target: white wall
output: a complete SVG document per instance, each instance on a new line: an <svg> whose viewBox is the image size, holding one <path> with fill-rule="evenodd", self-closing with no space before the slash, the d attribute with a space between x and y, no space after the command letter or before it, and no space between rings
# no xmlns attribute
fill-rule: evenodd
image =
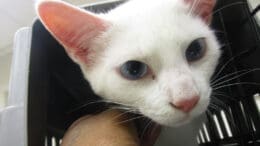
<svg viewBox="0 0 260 146"><path fill-rule="evenodd" d="M2 56L0 56L0 108L4 106L6 102L7 93L8 89L8 84L10 72L11 60L12 53L8 53Z"/></svg>

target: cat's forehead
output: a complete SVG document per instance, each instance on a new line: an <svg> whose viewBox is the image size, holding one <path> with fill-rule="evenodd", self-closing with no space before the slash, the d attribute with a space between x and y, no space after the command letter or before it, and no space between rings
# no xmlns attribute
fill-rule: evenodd
<svg viewBox="0 0 260 146"><path fill-rule="evenodd" d="M150 6L138 6L134 9L128 10L131 8L131 4L122 7L114 12L108 14L106 19L112 22L111 30L107 33L110 41L107 49L106 54L114 62L110 64L121 63L128 60L133 60L133 59L150 62L157 62L163 64L169 64L169 63L185 61L183 57L185 50L192 41L198 38L212 36L211 32L206 24L198 17L194 17L189 13L189 9L184 3L178 2L175 0L164 0L160 2L152 0Z"/></svg>
<svg viewBox="0 0 260 146"><path fill-rule="evenodd" d="M118 9L109 13L106 17L112 24L112 28L109 32L109 36L113 38L109 40L118 41L125 43L128 42L128 45L134 45L138 44L142 46L149 45L155 48L161 47L162 44L174 44L178 45L191 41L196 38L201 37L205 37L209 34L209 30L207 25L198 17L193 16L189 11L190 8L185 5L183 1L179 0L151 0L149 4L142 6L142 3L147 2L147 0L140 0L138 6L131 6L131 4L134 5L136 0L133 0L133 2ZM143 47L150 50L151 48L147 47Z"/></svg>
<svg viewBox="0 0 260 146"><path fill-rule="evenodd" d="M186 21L178 20L174 18L170 20L166 19L163 21L159 21L154 17L149 20L145 20L145 18L139 18L135 19L135 22L126 20L119 23L115 23L111 31L109 37L110 43L109 47L112 48L107 50L112 52L110 54L122 54L119 56L130 57L134 56L138 59L160 56L170 55L170 57L179 56L190 43L194 40L201 37L206 37L210 34L208 28L198 20L190 20L190 18L186 18Z"/></svg>

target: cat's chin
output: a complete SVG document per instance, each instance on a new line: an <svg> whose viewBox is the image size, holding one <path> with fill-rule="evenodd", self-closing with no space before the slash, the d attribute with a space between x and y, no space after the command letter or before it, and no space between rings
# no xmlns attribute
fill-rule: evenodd
<svg viewBox="0 0 260 146"><path fill-rule="evenodd" d="M202 113L193 114L189 113L191 114L182 113L174 116L169 116L168 118L159 116L157 117L149 117L149 119L153 119L151 120L163 126L172 127L177 127L188 124L194 120L192 119L194 119L200 115Z"/></svg>
<svg viewBox="0 0 260 146"><path fill-rule="evenodd" d="M167 124L164 125L168 126L173 127L177 127L185 125L190 123L195 119L201 115L203 113L199 113L197 111L195 115L195 113L191 114L185 114L184 116L177 119L175 119L171 122L173 123ZM202 109L202 111L206 111L204 110ZM161 124L163 125L165 124Z"/></svg>
<svg viewBox="0 0 260 146"><path fill-rule="evenodd" d="M185 118L178 120L180 121L175 122L171 125L169 126L173 127L177 127L188 124L188 122L189 124L192 120L193 119L188 116L185 117Z"/></svg>
<svg viewBox="0 0 260 146"><path fill-rule="evenodd" d="M179 119L176 120L170 123L167 123L163 124L163 125L171 127L177 127L187 124L191 121L191 117L190 119L187 115L186 117Z"/></svg>

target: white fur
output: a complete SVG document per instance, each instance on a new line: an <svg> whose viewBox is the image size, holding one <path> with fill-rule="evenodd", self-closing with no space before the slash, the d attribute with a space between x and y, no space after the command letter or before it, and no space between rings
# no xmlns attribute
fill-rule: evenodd
<svg viewBox="0 0 260 146"><path fill-rule="evenodd" d="M105 98L110 100L128 105L137 109L143 114L161 124L173 126L204 112L208 105L211 92L210 79L213 73L220 55L219 46L213 33L205 23L200 18L189 15L189 7L180 0L133 0L103 16L101 16L112 24L111 28L96 42L100 44L105 41L105 45L100 45L105 48L98 64L91 70L83 69L85 75L90 82L95 92ZM116 70L124 63L129 60L139 60L146 63L151 69L156 79L147 78L136 81L130 81L122 78ZM201 37L206 37L208 49L203 59L189 65L184 56L185 50L192 41ZM173 100L179 100L180 98L187 97L194 93L200 94L200 100L197 106L188 114L172 108L168 103Z"/></svg>
<svg viewBox="0 0 260 146"><path fill-rule="evenodd" d="M83 62L79 63L86 79L89 81L95 93L109 100L127 105L136 109L146 116L161 124L172 126L188 121L193 117L204 112L208 105L211 92L210 79L213 73L220 55L219 45L213 33L208 26L199 16L194 16L189 13L190 7L181 0L132 0L105 14L98 16L110 23L109 29L93 42L91 48L99 53L94 56L95 60L95 65L89 69ZM147 64L155 77L154 81L150 75L140 80L132 81L123 78L118 71L121 65L130 60L138 60ZM207 44L207 48L206 55L199 61L189 64L185 58L185 51L190 43L194 40L205 36ZM177 101L197 94L200 96L200 100L196 107L188 114L172 107L169 103L173 101Z"/></svg>

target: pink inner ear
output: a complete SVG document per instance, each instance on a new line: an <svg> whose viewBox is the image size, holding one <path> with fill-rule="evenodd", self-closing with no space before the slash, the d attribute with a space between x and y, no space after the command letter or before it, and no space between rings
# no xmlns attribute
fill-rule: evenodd
<svg viewBox="0 0 260 146"><path fill-rule="evenodd" d="M212 15L212 12L216 3L216 0L183 0L186 2L189 4L190 4L190 8L192 9L192 13L196 14L194 15L199 15L206 23L210 23Z"/></svg>
<svg viewBox="0 0 260 146"><path fill-rule="evenodd" d="M90 52L89 48L92 41L99 35L106 30L107 24L105 21L99 18L93 14L86 12L78 8L74 7L62 2L54 1L42 1L38 6L38 13L43 23L47 28L61 44L65 47L67 52L73 59L83 61L86 63L88 62L87 57L88 53Z"/></svg>

